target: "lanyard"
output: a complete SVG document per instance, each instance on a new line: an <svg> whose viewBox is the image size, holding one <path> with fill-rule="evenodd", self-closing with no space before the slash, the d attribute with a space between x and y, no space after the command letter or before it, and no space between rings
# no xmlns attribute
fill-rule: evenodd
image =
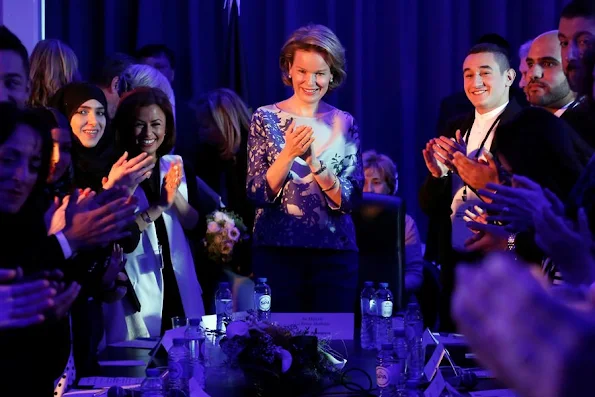
<svg viewBox="0 0 595 397"><path fill-rule="evenodd" d="M488 130L477 151L475 155L475 158L477 161L488 139L494 128L502 118L502 112L494 121ZM471 131L471 126L465 133L463 137L467 148ZM462 199L463 201L467 201L467 184L464 184ZM473 190L475 189L470 188Z"/></svg>

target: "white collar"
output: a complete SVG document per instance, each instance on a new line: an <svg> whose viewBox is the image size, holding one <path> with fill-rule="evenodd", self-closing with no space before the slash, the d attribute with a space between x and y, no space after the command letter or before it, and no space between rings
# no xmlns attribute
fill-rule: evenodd
<svg viewBox="0 0 595 397"><path fill-rule="evenodd" d="M557 117L561 117L568 108L572 106L573 108L577 102L578 101L574 100L572 101L571 101L556 111L554 114Z"/></svg>
<svg viewBox="0 0 595 397"><path fill-rule="evenodd" d="M493 119L503 112L506 107L509 103L509 101L506 102L506 103L486 113L482 114L480 114L477 110L476 108L475 113L475 119L480 121L484 121L488 120Z"/></svg>

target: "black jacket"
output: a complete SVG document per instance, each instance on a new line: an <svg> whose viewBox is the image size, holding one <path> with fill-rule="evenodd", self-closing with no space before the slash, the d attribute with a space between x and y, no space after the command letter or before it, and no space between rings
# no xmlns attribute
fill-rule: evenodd
<svg viewBox="0 0 595 397"><path fill-rule="evenodd" d="M419 203L422 210L429 218L428 232L426 243L425 259L432 262L443 263L449 262L452 250L451 241L452 227L451 223L452 185L452 175L441 178L435 178L429 174L419 192ZM440 136L454 137L457 129L465 132L473 126L475 112L472 112L466 116L453 121L447 127ZM512 98L502 114L499 125L506 123L522 110L521 106ZM497 151L498 141L497 128L490 150L494 155Z"/></svg>

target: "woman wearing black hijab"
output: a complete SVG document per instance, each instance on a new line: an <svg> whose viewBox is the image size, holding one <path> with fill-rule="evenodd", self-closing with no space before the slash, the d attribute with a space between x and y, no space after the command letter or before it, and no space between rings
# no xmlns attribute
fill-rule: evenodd
<svg viewBox="0 0 595 397"><path fill-rule="evenodd" d="M50 101L51 105L62 113L69 122L72 134L72 148L73 188L85 189L89 188L96 192L103 190L105 181L117 160L115 152L115 137L109 127L109 119L107 113L107 102L103 91L96 86L88 83L71 83L61 88ZM99 369L96 356L98 345L103 336L103 313L102 306L104 298L105 286L102 279L104 266L112 260L115 252L122 256L122 252L130 252L136 248L140 237L138 227L134 223L131 230L131 237L81 255L74 259L76 263L68 269L73 271L75 279L82 279L84 290L73 306L72 317L74 356L78 377L97 374ZM119 260L120 270L123 269L123 256Z"/></svg>

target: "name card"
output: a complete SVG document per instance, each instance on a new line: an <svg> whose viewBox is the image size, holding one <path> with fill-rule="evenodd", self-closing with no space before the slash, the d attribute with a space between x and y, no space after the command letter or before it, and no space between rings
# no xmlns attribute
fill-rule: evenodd
<svg viewBox="0 0 595 397"><path fill-rule="evenodd" d="M424 392L424 397L439 397L446 386L446 383L441 372L438 371L434 379L428 387Z"/></svg>
<svg viewBox="0 0 595 397"><path fill-rule="evenodd" d="M431 344L439 343L437 341L432 334L432 333L429 328L426 328L423 334L422 343L424 350L429 345L433 345Z"/></svg>
<svg viewBox="0 0 595 397"><path fill-rule="evenodd" d="M285 326L294 325L302 329L308 329L310 334L314 334L320 338L338 339L347 340L353 340L354 322L354 317L353 313L277 313L273 312L271 316L272 321Z"/></svg>
<svg viewBox="0 0 595 397"><path fill-rule="evenodd" d="M469 392L469 395L473 397L518 397L518 395L511 390L507 389L495 389L497 390L493 390L477 391Z"/></svg>
<svg viewBox="0 0 595 397"><path fill-rule="evenodd" d="M445 354L445 348L442 343L438 343L431 357L428 362L424 368L424 372L428 380L431 380L434 375L438 369L441 362Z"/></svg>

